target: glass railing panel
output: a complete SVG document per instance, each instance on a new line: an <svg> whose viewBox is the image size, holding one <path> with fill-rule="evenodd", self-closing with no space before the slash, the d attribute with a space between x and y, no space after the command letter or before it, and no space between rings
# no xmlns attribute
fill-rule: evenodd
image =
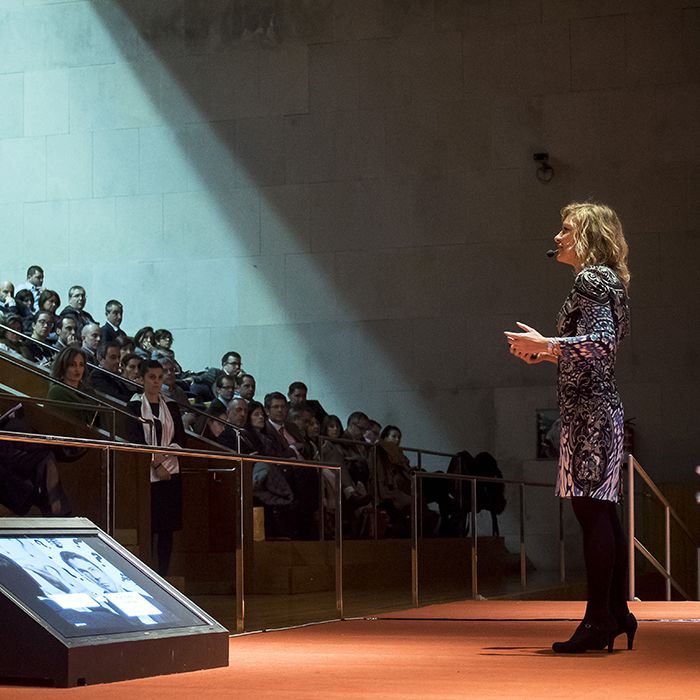
<svg viewBox="0 0 700 700"><path fill-rule="evenodd" d="M250 507L246 509L245 569L245 626L247 630L279 628L311 622L340 619L336 589L336 563L340 539L336 529L336 497L338 485L338 469L261 462L248 463L244 468L245 494L251 494Z"/></svg>

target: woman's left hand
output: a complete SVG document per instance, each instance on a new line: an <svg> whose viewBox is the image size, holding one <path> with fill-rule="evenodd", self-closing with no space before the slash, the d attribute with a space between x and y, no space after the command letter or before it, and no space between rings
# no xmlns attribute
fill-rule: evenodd
<svg viewBox="0 0 700 700"><path fill-rule="evenodd" d="M517 321L516 325L524 331L519 333L507 331L504 332L510 347L510 352L515 355L521 358L526 355L535 355L539 353L546 353L548 344L548 340L540 333L535 329Z"/></svg>

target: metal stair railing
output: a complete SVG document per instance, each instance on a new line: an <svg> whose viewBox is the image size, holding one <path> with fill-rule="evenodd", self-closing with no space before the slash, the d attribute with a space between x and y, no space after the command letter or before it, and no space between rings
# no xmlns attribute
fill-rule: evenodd
<svg viewBox="0 0 700 700"><path fill-rule="evenodd" d="M236 632L245 632L245 583L244 574L246 529L244 523L245 482L242 467L243 463L264 463L314 469L329 469L335 472L336 484L335 582L336 590L336 609L340 620L344 617L343 579L342 574L343 559L342 540L342 492L339 466L317 462L313 463L288 459L267 457L259 455L244 455L231 452L224 452L165 447L63 436L41 436L34 434L0 431L0 441L21 442L30 444L59 445L105 450L107 457L107 464L111 463L111 452L143 453L148 454L160 453L181 457L214 459L234 463L230 466L200 470L180 470L184 473L205 471L209 473L232 473L236 475L238 484L239 508L238 536L236 540L236 579L235 594L236 616Z"/></svg>
<svg viewBox="0 0 700 700"><path fill-rule="evenodd" d="M671 569L671 521L674 520L696 550L696 600L700 600L700 546L687 526L678 515L650 477L633 456L628 454L628 532L629 600L634 600L636 591L635 584L635 551L639 551L642 555L665 579L665 600L670 601L673 587L687 600L693 599L673 576ZM651 492L664 508L664 564L661 563L635 535L635 474L639 475Z"/></svg>

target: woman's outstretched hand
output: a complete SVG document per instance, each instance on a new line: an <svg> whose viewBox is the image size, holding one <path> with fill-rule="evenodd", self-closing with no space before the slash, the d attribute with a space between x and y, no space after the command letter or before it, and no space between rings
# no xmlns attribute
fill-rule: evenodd
<svg viewBox="0 0 700 700"><path fill-rule="evenodd" d="M544 361L557 362L557 358L547 352L548 348L548 339L535 329L521 322L516 322L516 324L523 332L504 331L509 347L509 351L514 355L528 364L537 364Z"/></svg>

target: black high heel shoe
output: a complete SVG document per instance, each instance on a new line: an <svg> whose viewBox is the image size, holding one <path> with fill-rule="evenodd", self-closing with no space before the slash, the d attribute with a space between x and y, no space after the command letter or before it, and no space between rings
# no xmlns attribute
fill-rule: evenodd
<svg viewBox="0 0 700 700"><path fill-rule="evenodd" d="M623 634L626 634L627 638L627 649L630 650L633 648L633 642L638 626L637 620L633 613L628 612L623 619L618 619L618 626L616 636Z"/></svg>
<svg viewBox="0 0 700 700"><path fill-rule="evenodd" d="M612 652L614 647L614 640L617 632L612 630L609 626L595 625L583 619L570 639L564 642L554 642L551 649L556 653L581 653L592 650L598 651L607 647L608 654Z"/></svg>

